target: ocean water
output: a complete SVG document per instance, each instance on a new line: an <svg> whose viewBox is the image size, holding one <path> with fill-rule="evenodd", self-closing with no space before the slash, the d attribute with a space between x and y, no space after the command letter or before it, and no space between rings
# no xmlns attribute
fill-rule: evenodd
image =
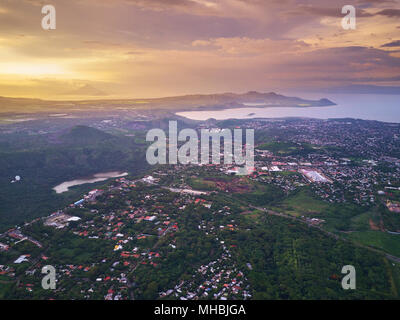
<svg viewBox="0 0 400 320"><path fill-rule="evenodd" d="M396 123L400 123L400 95L347 94L314 94L304 95L297 96L307 99L314 99L327 98L336 103L338 105L326 107L310 107L306 108L290 107L272 107L260 108L252 107L237 109L226 109L215 111L201 111L179 112L177 115L196 120L205 120L212 118L219 120L231 119L270 118L299 117L324 119L335 118L350 118L368 120L373 120Z"/></svg>

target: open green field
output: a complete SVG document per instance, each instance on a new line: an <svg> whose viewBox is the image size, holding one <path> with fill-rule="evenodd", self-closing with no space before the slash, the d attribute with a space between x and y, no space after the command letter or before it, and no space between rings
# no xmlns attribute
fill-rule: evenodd
<svg viewBox="0 0 400 320"><path fill-rule="evenodd" d="M300 176L301 174L297 172L289 171L280 171L278 172L271 172L272 176Z"/></svg>
<svg viewBox="0 0 400 320"><path fill-rule="evenodd" d="M261 144L256 148L263 150L268 150L272 152L277 155L284 155L284 156L297 154L304 153L316 152L317 148L309 144L304 144L306 143L299 144L291 142L281 142L273 141L275 142L270 142Z"/></svg>
<svg viewBox="0 0 400 320"><path fill-rule="evenodd" d="M195 177L190 177L186 182L193 188L197 190L216 191L225 194L230 194L234 197L236 201L242 201L245 203L255 206L263 206L271 204L282 199L284 194L281 189L271 184L262 183L253 181L247 177L243 177L222 175L217 176Z"/></svg>
<svg viewBox="0 0 400 320"><path fill-rule="evenodd" d="M244 218L247 223L259 224L262 223L263 220L262 219L265 215L266 214L262 211L258 210L253 210L255 211L243 213Z"/></svg>
<svg viewBox="0 0 400 320"><path fill-rule="evenodd" d="M294 143L288 142L268 142L258 146L258 149L264 150L268 150L274 153L275 154L285 155L293 153L293 152L298 150L300 146Z"/></svg>
<svg viewBox="0 0 400 320"><path fill-rule="evenodd" d="M371 246L377 248L381 249L388 253L396 256L400 256L400 235L396 235L390 234L384 232L376 231L363 231L359 232L353 232L348 234L348 238L362 244Z"/></svg>
<svg viewBox="0 0 400 320"><path fill-rule="evenodd" d="M214 190L216 187L216 183L213 181L207 181L201 178L190 178L189 181L189 185L193 188L197 190L202 190L207 191Z"/></svg>
<svg viewBox="0 0 400 320"><path fill-rule="evenodd" d="M193 188L199 190L204 190L208 191L215 190L230 190L234 192L236 187L238 187L238 192L250 192L256 190L256 183L244 177L241 178L236 176L224 175L212 175L206 174L201 177L189 177L186 182Z"/></svg>
<svg viewBox="0 0 400 320"><path fill-rule="evenodd" d="M329 204L321 200L315 198L308 189L301 189L300 191L293 195L285 198L284 200L277 205L276 209L281 212L295 216L298 216L312 214L320 214L329 208Z"/></svg>
<svg viewBox="0 0 400 320"><path fill-rule="evenodd" d="M372 219L375 223L377 220L377 218L375 218L375 214L372 210L360 214L351 218L350 223L351 221L351 229L353 230L362 231L366 231L370 230L369 220Z"/></svg>

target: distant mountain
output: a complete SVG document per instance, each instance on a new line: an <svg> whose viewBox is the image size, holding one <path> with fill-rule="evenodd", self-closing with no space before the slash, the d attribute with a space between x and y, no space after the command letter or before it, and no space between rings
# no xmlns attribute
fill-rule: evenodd
<svg viewBox="0 0 400 320"><path fill-rule="evenodd" d="M182 105L191 106L196 105L200 108L224 106L237 107L245 106L252 103L254 107L258 105L261 107L270 106L317 106L336 105L327 99L322 99L317 101L311 100L307 100L296 97L289 97L272 92L266 93L262 93L254 91L250 91L243 94L228 93L201 95L189 95L145 100L149 103L154 103L164 105L173 103L176 105Z"/></svg>
<svg viewBox="0 0 400 320"><path fill-rule="evenodd" d="M324 98L317 101L319 102L317 102L320 106L324 106L337 105L328 99Z"/></svg>
<svg viewBox="0 0 400 320"><path fill-rule="evenodd" d="M174 112L179 111L208 110L217 110L229 108L258 107L302 107L325 106L336 105L331 101L325 98L318 100L308 100L296 97L289 97L272 92L266 93L262 93L254 91L250 91L243 94L230 93L212 94L201 94L149 99L94 100L74 101L50 101L35 99L24 99L0 97L0 113L25 113L48 112L65 112L72 109L76 112L83 112L101 110L105 110L109 111L116 110L157 110Z"/></svg>

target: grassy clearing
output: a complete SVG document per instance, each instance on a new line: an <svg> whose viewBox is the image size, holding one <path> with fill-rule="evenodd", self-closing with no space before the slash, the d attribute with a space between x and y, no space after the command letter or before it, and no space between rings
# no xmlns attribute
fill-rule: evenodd
<svg viewBox="0 0 400 320"><path fill-rule="evenodd" d="M259 210L255 210L252 212L247 212L243 214L245 221L251 224L256 223L254 224L259 224L261 221L261 217L265 215L265 213Z"/></svg>
<svg viewBox="0 0 400 320"><path fill-rule="evenodd" d="M369 221L373 216L373 212L369 211L362 213L352 218L351 219L351 229L353 230L364 231L368 231L370 228Z"/></svg>
<svg viewBox="0 0 400 320"><path fill-rule="evenodd" d="M295 194L284 199L277 207L279 210L291 215L297 216L313 214L319 214L324 212L330 205L321 200L315 199L307 189L303 189Z"/></svg>
<svg viewBox="0 0 400 320"><path fill-rule="evenodd" d="M395 235L382 232L378 231L363 231L359 232L353 232L348 235L350 239L365 245L367 245L381 249L386 252L393 255L400 257L400 235Z"/></svg>
<svg viewBox="0 0 400 320"><path fill-rule="evenodd" d="M315 152L320 148L313 146L314 145L304 143L300 144L295 143L291 142L275 142L277 141L273 142L264 143L258 146L257 149L266 150L268 150L272 152L277 155L291 155L303 153L306 154L311 152Z"/></svg>
<svg viewBox="0 0 400 320"><path fill-rule="evenodd" d="M301 174L297 172L291 171L281 171L277 172L272 172L272 175L277 176L300 176Z"/></svg>
<svg viewBox="0 0 400 320"><path fill-rule="evenodd" d="M203 190L207 191L214 190L216 187L216 183L213 181L209 181L205 180L202 178L190 178L188 182L189 185L194 189L199 190Z"/></svg>
<svg viewBox="0 0 400 320"><path fill-rule="evenodd" d="M259 146L258 145L258 149L265 150L269 150L273 152L275 154L279 154L283 155L286 154L290 154L299 149L299 145L289 142L272 142L268 143L265 143Z"/></svg>

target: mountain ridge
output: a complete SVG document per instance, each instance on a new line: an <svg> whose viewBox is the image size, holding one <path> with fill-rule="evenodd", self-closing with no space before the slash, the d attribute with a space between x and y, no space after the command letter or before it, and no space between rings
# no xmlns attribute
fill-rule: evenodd
<svg viewBox="0 0 400 320"><path fill-rule="evenodd" d="M296 97L289 97L273 92L264 93L255 91L249 91L245 93L232 93L196 94L176 96L160 98L142 99L105 99L101 100L59 101L45 100L25 98L16 98L0 97L0 113L15 113L56 112L60 111L64 112L72 107L81 108L77 111L114 110L147 110L180 111L203 110L215 110L229 108L242 108L250 106L266 107L270 106L279 107L298 107L331 106L336 104L325 98L318 100L309 100Z"/></svg>

